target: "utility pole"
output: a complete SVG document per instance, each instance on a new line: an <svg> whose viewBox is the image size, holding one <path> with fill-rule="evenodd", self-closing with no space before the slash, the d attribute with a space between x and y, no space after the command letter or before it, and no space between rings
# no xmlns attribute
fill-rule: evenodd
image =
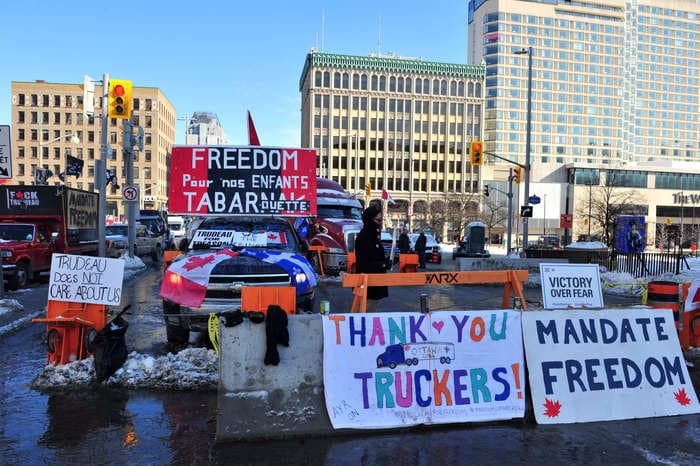
<svg viewBox="0 0 700 466"><path fill-rule="evenodd" d="M512 223L512 208L513 204L512 200L513 196L513 169L509 167L509 172L508 183L509 181L508 190L508 210L507 233L507 251L506 255L510 254L511 249Z"/></svg>
<svg viewBox="0 0 700 466"><path fill-rule="evenodd" d="M123 153L126 172L126 186L132 186L133 182L133 168L134 164L133 147L133 128L130 118L123 120ZM134 257L135 242L136 234L135 207L136 201L127 201L126 212L128 220L128 254L130 258Z"/></svg>
<svg viewBox="0 0 700 466"><path fill-rule="evenodd" d="M108 121L109 99L109 74L104 72L102 83L102 111L101 144L100 157L95 160L95 166L94 181L95 189L99 190L98 215L97 223L98 241L98 253L99 257L105 257L105 229L106 207L106 193L105 172L106 168L105 161L108 155Z"/></svg>

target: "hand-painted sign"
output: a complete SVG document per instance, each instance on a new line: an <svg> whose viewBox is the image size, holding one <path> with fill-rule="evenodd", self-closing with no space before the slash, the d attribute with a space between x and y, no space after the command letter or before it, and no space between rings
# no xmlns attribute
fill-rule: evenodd
<svg viewBox="0 0 700 466"><path fill-rule="evenodd" d="M316 153L314 149L285 148L269 148L253 146L227 146L223 147L205 146L175 146L172 151L171 178L169 197L169 212L177 214L218 215L266 215L307 216L316 214Z"/></svg>
<svg viewBox="0 0 700 466"><path fill-rule="evenodd" d="M564 264L540 263L540 269L541 287L544 305L544 309L591 308L603 308L603 303L598 264Z"/></svg>
<svg viewBox="0 0 700 466"><path fill-rule="evenodd" d="M698 413L700 409L695 391L682 355L672 313L669 309L607 309L596 311L574 311L524 312L522 316L523 336L535 416L538 423L572 423Z"/></svg>
<svg viewBox="0 0 700 466"><path fill-rule="evenodd" d="M50 273L50 279L47 299L52 300L111 305L119 305L121 300L124 263L122 259L115 259L64 254L53 254Z"/></svg>
<svg viewBox="0 0 700 466"><path fill-rule="evenodd" d="M524 374L520 320L521 313L507 310L492 311L460 311L429 314L408 313L354 314L334 314L323 317L324 337L324 385L327 410L334 428L385 428L415 425L511 419L524 416Z"/></svg>

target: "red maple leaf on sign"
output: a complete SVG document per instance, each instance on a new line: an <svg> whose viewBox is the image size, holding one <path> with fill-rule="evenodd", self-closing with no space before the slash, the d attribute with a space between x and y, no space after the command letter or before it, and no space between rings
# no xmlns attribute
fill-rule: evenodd
<svg viewBox="0 0 700 466"><path fill-rule="evenodd" d="M202 267L211 262L215 259L214 255L210 255L202 257L200 256L193 257L187 260L183 266L186 271L190 271L197 268Z"/></svg>
<svg viewBox="0 0 700 466"><path fill-rule="evenodd" d="M673 394L676 400L679 404L684 406L688 405L692 402L691 401L688 397L684 388L683 388Z"/></svg>
<svg viewBox="0 0 700 466"><path fill-rule="evenodd" d="M544 404L545 410L544 414L551 418L556 417L560 414L561 406L560 401L553 401L546 398Z"/></svg>

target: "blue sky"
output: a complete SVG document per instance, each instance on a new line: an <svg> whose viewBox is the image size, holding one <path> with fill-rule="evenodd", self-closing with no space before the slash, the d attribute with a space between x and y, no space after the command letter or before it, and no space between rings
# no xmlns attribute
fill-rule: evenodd
<svg viewBox="0 0 700 466"><path fill-rule="evenodd" d="M306 55L314 45L321 51L353 55L366 55L380 51L379 35L381 29L381 52L449 63L466 63L466 0L442 0L431 2L413 0L295 1L124 1L104 2L98 1L23 0L2 2L0 88L0 124L10 124L10 101L11 81L31 81L42 79L49 82L80 83L86 74L98 80L107 72L112 78L132 80L135 86L159 87L175 107L179 118L197 111L217 113L232 144L247 144L246 111L251 111L262 144L273 146L298 146L300 142L300 113L301 101L298 84ZM177 143L184 143L184 121L177 121Z"/></svg>

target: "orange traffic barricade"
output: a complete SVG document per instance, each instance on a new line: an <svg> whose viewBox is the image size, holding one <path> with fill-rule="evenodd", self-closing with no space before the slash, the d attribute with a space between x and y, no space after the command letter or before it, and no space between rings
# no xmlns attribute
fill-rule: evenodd
<svg viewBox="0 0 700 466"><path fill-rule="evenodd" d="M296 288L293 286L245 286L241 288L241 311L245 312L256 311L266 314L269 305L278 305L289 315L296 313Z"/></svg>
<svg viewBox="0 0 700 466"><path fill-rule="evenodd" d="M88 357L91 353L90 345L96 334L105 327L107 320L107 305L49 300L47 306L47 318L35 318L31 321L47 324L46 344L48 362L55 365L61 365Z"/></svg>
<svg viewBox="0 0 700 466"><path fill-rule="evenodd" d="M310 246L309 247L309 251L313 253L314 252L318 253L317 254L317 259L318 261L320 274L322 277L325 276L322 253L327 251L326 247L322 245L312 245Z"/></svg>
<svg viewBox="0 0 700 466"><path fill-rule="evenodd" d="M164 251L163 252L163 266L164 272L168 268L175 258L182 254L182 252L178 250L166 250Z"/></svg>
<svg viewBox="0 0 700 466"><path fill-rule="evenodd" d="M346 268L347 273L355 273L356 257L355 253L353 252L348 252L347 257L347 270Z"/></svg>
<svg viewBox="0 0 700 466"><path fill-rule="evenodd" d="M404 273L417 272L419 263L419 259L417 254L400 254L399 259L399 272Z"/></svg>
<svg viewBox="0 0 700 466"><path fill-rule="evenodd" d="M647 296L647 305L653 308L670 308L673 312L674 320L678 333L680 345L684 351L692 347L700 347L700 312L696 311L686 311L682 312L682 322L679 318L681 303L685 302L691 284L668 281L652 281L648 283Z"/></svg>

